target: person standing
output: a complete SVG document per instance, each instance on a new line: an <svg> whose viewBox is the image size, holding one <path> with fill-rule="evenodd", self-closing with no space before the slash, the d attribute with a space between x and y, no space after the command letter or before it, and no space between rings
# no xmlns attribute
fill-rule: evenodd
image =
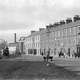
<svg viewBox="0 0 80 80"><path fill-rule="evenodd" d="M7 46L5 49L4 47L3 54L5 56L9 56L9 50Z"/></svg>
<svg viewBox="0 0 80 80"><path fill-rule="evenodd" d="M50 55L50 48L47 53L47 63Z"/></svg>
<svg viewBox="0 0 80 80"><path fill-rule="evenodd" d="M68 48L68 53L67 53L70 58L70 48Z"/></svg>

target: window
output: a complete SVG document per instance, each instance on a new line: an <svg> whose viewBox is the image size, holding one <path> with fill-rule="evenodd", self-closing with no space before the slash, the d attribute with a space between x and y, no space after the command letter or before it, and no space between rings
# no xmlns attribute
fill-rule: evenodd
<svg viewBox="0 0 80 80"><path fill-rule="evenodd" d="M70 36L71 34L71 28L68 28L67 31L67 35Z"/></svg>
<svg viewBox="0 0 80 80"><path fill-rule="evenodd" d="M38 37L38 40L40 40L40 34Z"/></svg>
<svg viewBox="0 0 80 80"><path fill-rule="evenodd" d="M38 42L38 36L37 34L36 39Z"/></svg>
<svg viewBox="0 0 80 80"><path fill-rule="evenodd" d="M35 42L36 40L36 35L35 37Z"/></svg>
<svg viewBox="0 0 80 80"><path fill-rule="evenodd" d="M80 26L77 26L77 30L80 30Z"/></svg>
<svg viewBox="0 0 80 80"><path fill-rule="evenodd" d="M70 35L73 36L74 32L73 31L74 27L71 27L71 30Z"/></svg>
<svg viewBox="0 0 80 80"><path fill-rule="evenodd" d="M72 29L70 28L69 29L71 34Z"/></svg>
<svg viewBox="0 0 80 80"><path fill-rule="evenodd" d="M36 37L36 40L38 40L38 34Z"/></svg>
<svg viewBox="0 0 80 80"><path fill-rule="evenodd" d="M38 43L38 47L40 48L40 43Z"/></svg>
<svg viewBox="0 0 80 80"><path fill-rule="evenodd" d="M54 32L52 32L52 38L54 38Z"/></svg>
<svg viewBox="0 0 80 80"><path fill-rule="evenodd" d="M60 37L60 31L58 31L57 34L58 37Z"/></svg>
<svg viewBox="0 0 80 80"><path fill-rule="evenodd" d="M77 26L77 35L80 35L80 26Z"/></svg>
<svg viewBox="0 0 80 80"><path fill-rule="evenodd" d="M55 38L57 38L57 31L55 31L55 32L54 35L55 33Z"/></svg>
<svg viewBox="0 0 80 80"><path fill-rule="evenodd" d="M76 35L76 27L73 27L73 33L71 34Z"/></svg>
<svg viewBox="0 0 80 80"><path fill-rule="evenodd" d="M37 42L36 44L36 48L38 46Z"/></svg>
<svg viewBox="0 0 80 80"><path fill-rule="evenodd" d="M77 40L76 42L76 37L77 36L73 37L73 44L76 45Z"/></svg>
<svg viewBox="0 0 80 80"><path fill-rule="evenodd" d="M38 42L37 44L37 49L38 47Z"/></svg>
<svg viewBox="0 0 80 80"><path fill-rule="evenodd" d="M33 46L34 44L33 48L37 45L34 43Z"/></svg>
<svg viewBox="0 0 80 80"><path fill-rule="evenodd" d="M63 34L65 38L67 35L67 29L64 29Z"/></svg>
<svg viewBox="0 0 80 80"><path fill-rule="evenodd" d="M30 42L30 37L29 40Z"/></svg>
<svg viewBox="0 0 80 80"><path fill-rule="evenodd" d="M40 53L40 49L38 49L38 55Z"/></svg>
<svg viewBox="0 0 80 80"><path fill-rule="evenodd" d="M63 30L60 31L60 36L63 37Z"/></svg>

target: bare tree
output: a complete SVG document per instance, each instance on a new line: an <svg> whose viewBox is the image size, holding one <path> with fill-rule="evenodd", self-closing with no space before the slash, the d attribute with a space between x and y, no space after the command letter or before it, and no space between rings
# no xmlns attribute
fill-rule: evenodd
<svg viewBox="0 0 80 80"><path fill-rule="evenodd" d="M66 23L64 22L66 21L62 20L60 21L60 25L62 25Z"/></svg>
<svg viewBox="0 0 80 80"><path fill-rule="evenodd" d="M0 50L4 49L7 45L7 42L4 40L0 39Z"/></svg>

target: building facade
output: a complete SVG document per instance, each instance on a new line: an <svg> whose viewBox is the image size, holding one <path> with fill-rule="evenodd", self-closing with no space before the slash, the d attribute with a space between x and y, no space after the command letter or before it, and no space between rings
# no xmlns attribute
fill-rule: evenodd
<svg viewBox="0 0 80 80"><path fill-rule="evenodd" d="M67 23L60 25L53 27L55 26L50 27L52 26L48 26L48 28L44 29L39 29L39 31L32 31L30 35L26 37L25 38L23 45L23 49L25 50L23 50L28 56L28 54L33 55L42 55L42 53L45 54L47 54L49 50L50 54L50 55L58 57L60 52L61 51L66 54L67 54L72 57L74 54L75 53L80 53L80 20L77 21L72 21L74 22Z"/></svg>
<svg viewBox="0 0 80 80"><path fill-rule="evenodd" d="M24 45L24 50L27 55L40 55L40 31L31 31L31 35L30 35L26 37L25 36Z"/></svg>
<svg viewBox="0 0 80 80"><path fill-rule="evenodd" d="M49 27L51 28L46 29L46 31L42 33L41 40L42 38L41 43L41 50L42 48L43 52L48 52L46 51L50 50L50 54L54 56L58 56L60 51L63 50L64 53L67 54L70 52L70 56L71 56L75 53L79 53L80 51L80 45L79 47L80 43L80 21L75 21L77 22L72 22L68 24L64 24L59 26L53 27Z"/></svg>
<svg viewBox="0 0 80 80"><path fill-rule="evenodd" d="M9 43L8 46L10 54L18 54L16 52L20 53L19 52L19 43L17 42L15 43Z"/></svg>
<svg viewBox="0 0 80 80"><path fill-rule="evenodd" d="M24 50L24 45L25 37L20 37L20 39L18 43L19 45L19 49L20 53L23 53L21 54L25 53Z"/></svg>

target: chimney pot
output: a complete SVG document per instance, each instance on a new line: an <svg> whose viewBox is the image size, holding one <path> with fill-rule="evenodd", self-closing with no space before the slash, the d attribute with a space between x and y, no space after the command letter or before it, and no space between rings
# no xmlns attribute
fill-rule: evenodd
<svg viewBox="0 0 80 80"><path fill-rule="evenodd" d="M16 33L14 33L14 43L16 43Z"/></svg>

